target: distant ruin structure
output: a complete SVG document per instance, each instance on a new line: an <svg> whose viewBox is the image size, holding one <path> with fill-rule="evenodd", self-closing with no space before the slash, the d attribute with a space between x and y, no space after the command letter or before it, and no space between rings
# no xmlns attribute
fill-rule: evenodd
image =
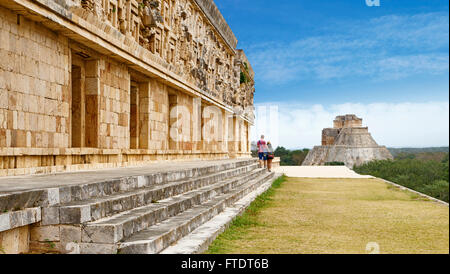
<svg viewBox="0 0 450 274"><path fill-rule="evenodd" d="M360 165L373 160L393 159L393 157L386 147L378 145L369 132L367 127L362 127L362 119L353 114L349 114L335 117L333 128L325 128L322 132L322 145L314 147L308 154L302 165L308 166L317 165L324 165L333 162L343 162L346 166L351 168L356 165Z"/></svg>

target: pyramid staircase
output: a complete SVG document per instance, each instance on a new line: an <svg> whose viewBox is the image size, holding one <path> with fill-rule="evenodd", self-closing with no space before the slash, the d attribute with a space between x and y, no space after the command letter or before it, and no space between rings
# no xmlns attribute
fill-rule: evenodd
<svg viewBox="0 0 450 274"><path fill-rule="evenodd" d="M67 187L64 202L42 208L42 222L34 227L35 233L45 235L47 231L56 231L60 234L53 240L53 248L60 253L115 254L155 254L163 251L201 226L263 185L269 185L274 179L275 173L259 168L256 159L247 159L224 162L198 168L189 168L182 170L155 173ZM30 243L33 252L50 252L42 239L38 240Z"/></svg>

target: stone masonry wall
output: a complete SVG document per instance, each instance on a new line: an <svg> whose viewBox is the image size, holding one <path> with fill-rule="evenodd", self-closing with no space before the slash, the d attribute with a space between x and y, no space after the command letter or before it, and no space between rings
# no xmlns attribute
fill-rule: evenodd
<svg viewBox="0 0 450 274"><path fill-rule="evenodd" d="M130 139L129 134L130 106L130 76L128 72L128 68L125 65L109 60L100 60L100 110L99 123L100 131L98 148L118 148L125 149L129 148Z"/></svg>
<svg viewBox="0 0 450 274"><path fill-rule="evenodd" d="M64 148L68 146L69 132L68 128L69 122L69 70L68 66L69 54L68 39L44 28L35 23L22 17L18 25L17 16L0 6L0 147Z"/></svg>
<svg viewBox="0 0 450 274"><path fill-rule="evenodd" d="M166 90L166 86L156 81L152 80L150 84L151 91L150 94L151 101L150 102L150 111L148 117L150 124L150 142L149 149L168 149L168 141L167 134L168 136L169 114L169 100L168 95Z"/></svg>

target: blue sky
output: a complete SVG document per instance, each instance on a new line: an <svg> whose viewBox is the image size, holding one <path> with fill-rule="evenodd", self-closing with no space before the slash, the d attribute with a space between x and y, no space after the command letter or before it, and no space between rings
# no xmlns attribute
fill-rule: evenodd
<svg viewBox="0 0 450 274"><path fill-rule="evenodd" d="M309 147L320 142L320 128L331 126L333 117L339 111L359 112L366 124L379 142L391 146L427 146L448 145L448 111L449 89L449 0L380 0L380 7L368 7L365 0L215 0L218 6L239 41L238 47L244 49L256 73L256 85L255 104L260 105L277 105L279 109L279 119L288 123L290 128L294 122L302 132L292 133L296 138L289 139L281 133L280 144L289 147ZM311 122L291 114L297 111L316 111L320 109L324 112L316 114L324 117L313 126L305 127ZM419 120L429 121L436 113L433 122L427 123L423 129L437 136L425 136L412 126L406 128L404 124L415 124ZM411 136L410 140L401 141L399 135ZM306 130L318 130L315 134L306 135ZM386 110L398 111L387 116ZM255 135L265 130L256 128ZM282 133L285 125L280 125ZM384 109L380 114L374 108L379 110ZM398 121L398 125L389 120Z"/></svg>

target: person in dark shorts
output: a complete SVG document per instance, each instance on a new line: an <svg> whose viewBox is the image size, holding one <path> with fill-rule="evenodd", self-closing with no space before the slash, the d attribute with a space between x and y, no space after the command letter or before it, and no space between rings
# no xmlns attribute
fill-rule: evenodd
<svg viewBox="0 0 450 274"><path fill-rule="evenodd" d="M259 163L260 168L264 167L265 169L267 165L267 145L264 139L264 135L261 135L261 139L257 142L258 153Z"/></svg>

